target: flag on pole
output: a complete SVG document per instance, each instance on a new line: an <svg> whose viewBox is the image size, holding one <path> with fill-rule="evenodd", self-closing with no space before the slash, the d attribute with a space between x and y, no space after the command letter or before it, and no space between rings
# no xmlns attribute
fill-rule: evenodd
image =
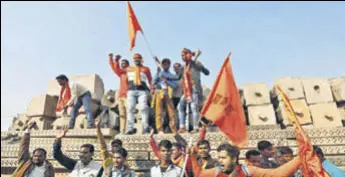
<svg viewBox="0 0 345 177"><path fill-rule="evenodd" d="M231 53L229 53L224 62L211 91L201 111L202 116L216 124L223 133L235 144L242 147L247 143L248 137L246 126L245 116L239 93L236 85L234 79L232 69L231 70L230 57Z"/></svg>
<svg viewBox="0 0 345 177"><path fill-rule="evenodd" d="M128 0L127 2L127 13L128 27L129 31L130 47L129 49L131 52L135 45L136 35L137 31L141 31L142 35L143 33L142 29L137 19L133 9Z"/></svg>
<svg viewBox="0 0 345 177"><path fill-rule="evenodd" d="M276 86L276 89L281 97L284 103L288 118L293 125L296 138L298 142L298 151L299 155L302 160L302 172L303 176L327 177L331 177L330 176L324 169L319 158L317 156L313 149L311 142L309 138L301 126L293 108L286 95L279 86Z"/></svg>

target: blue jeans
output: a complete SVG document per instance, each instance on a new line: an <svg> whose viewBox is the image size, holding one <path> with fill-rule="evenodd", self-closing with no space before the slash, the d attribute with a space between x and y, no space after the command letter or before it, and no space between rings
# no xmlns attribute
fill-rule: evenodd
<svg viewBox="0 0 345 177"><path fill-rule="evenodd" d="M199 117L199 113L200 103L202 96L202 92L198 92L193 90L192 95L191 108L193 120L193 123L194 129L198 129ZM185 128L185 113L187 105L187 102L184 95L182 95L182 96L177 107L179 114L179 120L180 128Z"/></svg>
<svg viewBox="0 0 345 177"><path fill-rule="evenodd" d="M93 116L91 110L91 94L89 91L78 97L75 103L71 112L71 114L69 122L69 128L73 128L75 124L76 117L77 117L79 109L83 104L84 108L87 118L88 123L88 127L92 127L93 120Z"/></svg>
<svg viewBox="0 0 345 177"><path fill-rule="evenodd" d="M148 119L149 115L148 98L148 92L143 90L129 90L127 93L127 113L128 117L127 124L127 130L129 131L134 129L135 118L136 104L138 100L139 108L139 114L141 115L142 121L143 130L147 130L149 128Z"/></svg>

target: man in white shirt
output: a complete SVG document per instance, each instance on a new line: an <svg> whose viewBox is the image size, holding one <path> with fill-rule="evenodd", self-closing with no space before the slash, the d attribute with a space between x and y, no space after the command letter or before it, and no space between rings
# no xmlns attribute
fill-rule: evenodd
<svg viewBox="0 0 345 177"><path fill-rule="evenodd" d="M150 176L153 177L180 177L183 169L178 166L173 164L171 160L171 156L172 150L171 152L172 147L172 143L168 140L162 140L158 145L160 153L160 163L154 166L150 169Z"/></svg>
<svg viewBox="0 0 345 177"><path fill-rule="evenodd" d="M77 83L73 83L73 82L69 83L69 80L64 74L57 76L56 79L59 84L62 88L61 89L59 101L58 105L59 107L60 102L66 102L63 105L64 112L66 112L68 107L73 107L71 113L69 123L69 129L73 129L77 115L78 115L78 111L83 104L84 108L87 118L88 124L87 128L93 128L93 116L91 110L91 94L89 90L85 87ZM68 100L68 96L64 101L66 95L70 95L70 97Z"/></svg>
<svg viewBox="0 0 345 177"><path fill-rule="evenodd" d="M101 168L101 164L93 160L94 152L94 146L91 144L84 144L80 147L79 156L79 160L76 160L64 155L61 149L62 144L61 146L62 139L66 134L68 130L68 127L64 127L62 133L56 136L53 147L53 156L55 160L56 160L63 166L69 170L72 171L70 174L71 177L96 177L98 174Z"/></svg>

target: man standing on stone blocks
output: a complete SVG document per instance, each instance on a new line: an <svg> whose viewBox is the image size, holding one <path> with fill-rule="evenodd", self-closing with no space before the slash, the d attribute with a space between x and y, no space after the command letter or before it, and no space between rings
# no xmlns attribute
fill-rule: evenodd
<svg viewBox="0 0 345 177"><path fill-rule="evenodd" d="M12 176L15 177L53 177L55 176L55 172L54 168L50 162L46 160L47 153L45 149L39 148L35 149L32 154L34 155L31 158L29 153L30 135L30 130L36 126L36 122L31 122L28 126L28 121L27 121L24 127L25 133L23 137L19 146L18 158L17 163L17 169L13 172Z"/></svg>
<svg viewBox="0 0 345 177"><path fill-rule="evenodd" d="M169 71L171 63L170 59L164 58L161 63L161 67L163 68L163 71L161 71L160 65L157 69L157 74L155 75L154 82L155 88L152 101L152 107L155 107L156 115L155 124L159 134L161 135L164 134L162 123L162 114L164 110L165 109L168 113L170 119L170 123L169 123L171 131L176 134L175 117L175 111L172 98L173 90L176 89L177 83L176 81L172 81L171 79L176 77L172 74ZM154 58L158 61L159 61L158 58Z"/></svg>
<svg viewBox="0 0 345 177"><path fill-rule="evenodd" d="M62 138L64 138L65 137L68 130L68 127L64 127L62 131L59 135L57 135L53 145L53 155L54 159L58 161L60 164L66 168L71 171L70 176L73 177L91 177L91 176L95 177L98 175L101 168L101 164L93 160L94 152L95 150L93 145L91 144L84 144L80 147L79 156L79 160L76 160L64 155L61 149L62 143Z"/></svg>
<svg viewBox="0 0 345 177"><path fill-rule="evenodd" d="M203 66L200 62L192 60L192 56L194 56L194 54L191 50L184 48L181 53L182 59L185 63L185 66L183 67L181 72L177 79L180 80L182 77L183 83L183 94L181 98L178 106L179 116L179 122L180 126L179 133L183 133L185 130L185 111L189 102L191 105L191 107L194 127L192 133L198 132L199 130L198 124L199 120L200 101L202 101L202 97L203 91L201 83L201 73L202 73L208 76L210 73L208 69Z"/></svg>
<svg viewBox="0 0 345 177"><path fill-rule="evenodd" d="M114 72L120 79L120 87L118 91L119 92L118 96L119 97L115 99L118 100L118 105L120 117L120 132L124 134L126 130L126 124L127 120L126 113L126 101L128 86L128 82L127 77L126 68L129 67L129 61L125 59L122 59L121 62L121 68L119 62L119 61L121 58L120 54L115 56L115 62L113 59L113 55L111 52L109 55L109 63L111 67Z"/></svg>
<svg viewBox="0 0 345 177"><path fill-rule="evenodd" d="M172 98L175 110L175 118L176 116L175 122L176 128L179 129L179 119L178 115L179 113L177 109L178 104L183 93L183 89L182 82L180 79L178 82L177 80L177 86L173 91L173 98ZM179 76L182 70L182 65L179 63L175 63L173 66L175 74L175 75Z"/></svg>
<svg viewBox="0 0 345 177"><path fill-rule="evenodd" d="M68 107L72 107L72 109L69 122L69 129L73 129L74 128L77 115L80 108L83 104L87 118L87 122L88 122L87 128L93 128L93 116L91 110L91 100L92 102L91 92L85 87L77 83L73 82L70 83L69 80L66 75L61 74L55 78L61 87L61 89L58 103L56 111L60 111L63 110L65 115L66 113L67 115L67 109Z"/></svg>
<svg viewBox="0 0 345 177"><path fill-rule="evenodd" d="M178 81L177 83L177 87L173 90L173 99L174 107L177 108L177 106L183 93L182 81ZM180 75L182 71L182 67L180 63L175 63L173 66L175 74L176 76Z"/></svg>
<svg viewBox="0 0 345 177"><path fill-rule="evenodd" d="M143 65L143 59L141 55L136 52L133 57L135 66L130 66L126 68L127 75L128 81L127 104L127 113L128 117L127 126L127 130L126 135L136 134L136 130L134 127L135 119L136 105L138 101L139 107L139 113L142 119L143 133L148 135L149 131L149 126L148 122L149 112L148 100L150 89L153 89L152 76L149 68Z"/></svg>

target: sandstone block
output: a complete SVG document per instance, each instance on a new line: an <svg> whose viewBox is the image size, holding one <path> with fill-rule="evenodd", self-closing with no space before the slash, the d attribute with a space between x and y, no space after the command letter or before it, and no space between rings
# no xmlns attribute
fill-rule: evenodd
<svg viewBox="0 0 345 177"><path fill-rule="evenodd" d="M55 110L56 110L57 103L58 99L57 97L45 94L41 95L39 95L32 98L27 108L27 112L26 115L30 117L35 116L43 116L52 117L56 116Z"/></svg>
<svg viewBox="0 0 345 177"><path fill-rule="evenodd" d="M29 122L31 122L35 121L37 125L39 131L40 130L49 130L53 128L53 122L54 122L56 118L54 117L49 117L42 116L38 117L34 117L30 118Z"/></svg>
<svg viewBox="0 0 345 177"><path fill-rule="evenodd" d="M26 121L30 119L24 114L18 114L14 121L13 120L12 129L16 131L20 131L23 130L24 126Z"/></svg>
<svg viewBox="0 0 345 177"><path fill-rule="evenodd" d="M248 106L249 125L273 125L277 123L275 113L272 104L268 104L270 105L252 106Z"/></svg>
<svg viewBox="0 0 345 177"><path fill-rule="evenodd" d="M271 103L269 89L268 85L264 83L257 83L253 84L247 84L243 86L243 94L246 106L252 106L256 105L269 104Z"/></svg>
<svg viewBox="0 0 345 177"><path fill-rule="evenodd" d="M333 100L332 92L331 91L330 86L327 79L319 78L312 78L308 79L303 79L303 86L305 91L306 99L306 100L309 105L311 104L315 104L332 102Z"/></svg>
<svg viewBox="0 0 345 177"><path fill-rule="evenodd" d="M340 114L339 110L337 108L335 103L321 103L323 104L310 105L310 109L314 124L314 127L342 127L341 117Z"/></svg>
<svg viewBox="0 0 345 177"><path fill-rule="evenodd" d="M290 100L290 102L301 125L308 125L312 124L312 121L310 111L308 106L305 100L304 99L300 99L298 100ZM277 110L279 120L283 121L283 124L289 126L293 126L288 118L288 112L286 111L284 103L281 101L280 103L279 101L279 106Z"/></svg>
<svg viewBox="0 0 345 177"><path fill-rule="evenodd" d="M333 79L329 79L331 80L329 81L333 95L334 100L337 102L345 102L345 76L337 78Z"/></svg>
<svg viewBox="0 0 345 177"><path fill-rule="evenodd" d="M284 92L290 100L296 99L300 99L305 98L304 91L301 80L299 78L293 77L282 77L274 80L274 86L279 86ZM273 92L274 96L276 96L277 95L274 87ZM278 97L278 100L282 100L282 98Z"/></svg>

